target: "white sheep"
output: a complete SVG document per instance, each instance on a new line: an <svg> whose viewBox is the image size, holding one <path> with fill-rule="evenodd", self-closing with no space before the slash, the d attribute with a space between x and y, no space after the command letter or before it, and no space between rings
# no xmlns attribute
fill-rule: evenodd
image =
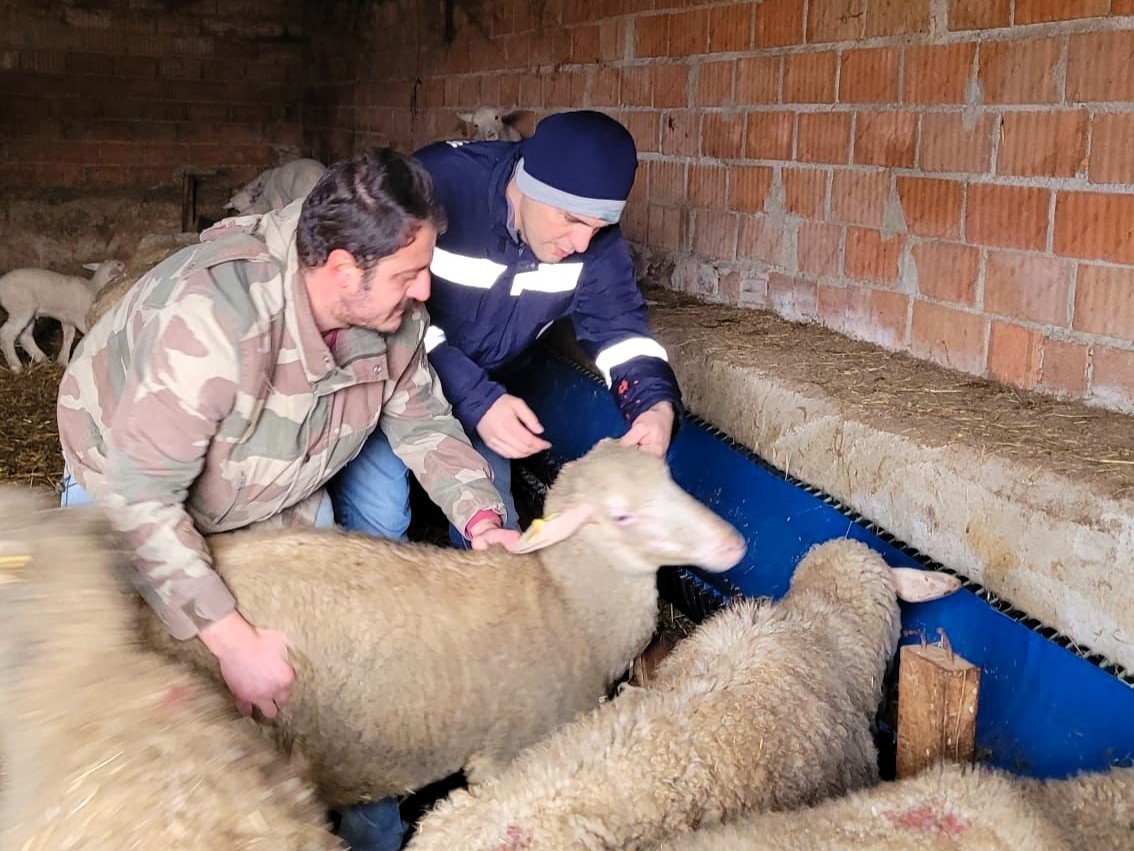
<svg viewBox="0 0 1134 851"><path fill-rule="evenodd" d="M322 796L335 806L415 790L463 769L473 784L495 773L519 751L569 719L597 705L650 639L657 620L656 572L662 564L692 564L714 572L731 568L746 548L738 532L679 488L661 460L608 440L563 468L547 496L548 519L534 522L517 551L472 552L393 542L331 530L229 533L209 539L215 567L233 591L240 611L254 624L285 631L298 677L277 729L310 763ZM174 642L151 613L143 621L148 637L169 651L217 670L199 641Z"/></svg>
<svg viewBox="0 0 1134 851"><path fill-rule="evenodd" d="M199 235L192 232L184 232L175 234L148 234L142 237L132 255L126 262L122 273L112 282L100 290L87 313L87 327L92 328L102 316L113 308L141 277L164 260L181 249L199 242Z"/></svg>
<svg viewBox="0 0 1134 851"><path fill-rule="evenodd" d="M976 851L1071 851L1075 849L1126 851L1134 839L1134 768L1121 768L1059 780L1038 781L1018 778L992 769L937 765L910 779L882 784L806 810L757 815L729 825L716 826L677 837L661 846L666 851L866 851L873 848L894 851L969 849Z"/></svg>
<svg viewBox="0 0 1134 851"><path fill-rule="evenodd" d="M455 792L424 818L410 847L416 851L536 849L646 849L672 835L758 811L799 807L876 782L879 770L870 728L880 701L883 677L899 637L900 615L896 594L927 599L957 588L955 578L887 566L879 555L857 541L840 540L814 547L796 568L788 594L775 605L746 600L732 604L689 635L661 662L649 687L624 689L614 700L567 726L519 756L503 774L477 787Z"/></svg>
<svg viewBox="0 0 1134 851"><path fill-rule="evenodd" d="M34 323L39 316L59 320L63 329L63 340L57 360L62 366L68 363L76 331L88 331L87 314L98 292L123 271L125 265L119 260L106 260L98 264L84 264L84 268L95 272L90 279L62 274L48 270L28 268L15 269L0 277L0 305L8 315L0 331L0 346L10 369L18 374L23 368L15 347L17 340L34 362L47 361L47 356L34 341Z"/></svg>
<svg viewBox="0 0 1134 851"><path fill-rule="evenodd" d="M326 167L315 159L300 158L267 170L233 194L226 206L238 215L262 214L285 206L293 201L306 196L319 180Z"/></svg>
<svg viewBox="0 0 1134 851"><path fill-rule="evenodd" d="M231 704L197 673L139 647L134 635L132 598L116 587L107 530L96 510L47 508L46 497L10 486L0 491L0 750L0 848L25 851L120 851L127 849L326 851L343 846L326 828L326 816L309 785L248 722L236 717Z"/></svg>
<svg viewBox="0 0 1134 851"><path fill-rule="evenodd" d="M474 141L520 141L530 134L530 126L526 135L521 128L531 123L531 113L524 111L515 111L505 115L498 107L480 106L473 112L457 112L461 134L464 138Z"/></svg>

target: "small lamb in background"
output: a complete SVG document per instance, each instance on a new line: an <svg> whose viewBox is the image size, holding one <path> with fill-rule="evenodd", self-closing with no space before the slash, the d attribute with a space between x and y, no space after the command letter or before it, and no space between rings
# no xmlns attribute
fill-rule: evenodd
<svg viewBox="0 0 1134 851"><path fill-rule="evenodd" d="M17 373L24 368L15 348L17 340L35 363L49 359L34 341L34 322L39 316L57 319L63 326L63 340L57 360L60 365L67 365L77 329L85 334L88 330L87 315L98 293L111 281L121 274L126 266L119 260L107 260L97 264L84 264L84 268L95 273L90 279L40 269L24 268L12 270L0 278L0 305L8 315L0 331L0 346L10 369Z"/></svg>
<svg viewBox="0 0 1134 851"><path fill-rule="evenodd" d="M498 107L482 106L471 112L458 112L457 116L461 123L460 130L462 137L474 141L520 141L529 136L534 128L533 114L529 111L515 111L505 114Z"/></svg>
<svg viewBox="0 0 1134 851"><path fill-rule="evenodd" d="M235 193L226 205L226 209L234 210L237 215L261 214L285 207L294 200L305 197L317 183L325 170L325 166L316 160L303 158L294 160L277 167L266 170Z"/></svg>

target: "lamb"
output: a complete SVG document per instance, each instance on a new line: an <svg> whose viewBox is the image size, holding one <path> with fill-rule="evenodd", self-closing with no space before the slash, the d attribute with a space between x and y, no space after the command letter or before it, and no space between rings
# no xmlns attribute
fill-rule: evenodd
<svg viewBox="0 0 1134 851"><path fill-rule="evenodd" d="M275 168L268 169L236 192L226 205L226 209L234 210L237 215L263 214L286 206L293 201L305 197L317 183L325 170L325 165L314 159L301 158L293 160Z"/></svg>
<svg viewBox="0 0 1134 851"><path fill-rule="evenodd" d="M673 835L754 812L799 807L877 782L879 770L870 727L880 701L883 676L899 639L900 617L896 594L926 600L957 588L954 577L888 567L879 555L857 541L837 540L814 547L797 567L788 594L776 605L746 599L729 605L683 640L660 664L649 687L624 689L615 699L522 753L500 776L474 789L456 791L424 818L409 848L419 851L459 848L475 851L515 849L646 849Z"/></svg>
<svg viewBox="0 0 1134 851"><path fill-rule="evenodd" d="M531 134L534 115L527 111L514 111L505 115L498 107L480 106L473 112L458 112L458 118L461 123L460 130L463 137L472 141L520 141Z"/></svg>
<svg viewBox="0 0 1134 851"><path fill-rule="evenodd" d="M332 529L230 533L209 539L215 567L233 591L240 611L254 624L283 630L289 637L298 680L276 723L285 745L297 747L310 764L323 798L335 806L415 790L462 770L473 784L493 775L519 751L573 717L597 705L650 639L657 620L656 570L664 564L693 564L710 571L728 570L744 555L745 543L737 531L679 488L670 478L663 460L608 440L562 469L545 500L550 516L535 522L511 555L501 549L479 552L391 542ZM150 642L217 672L199 641L174 642L147 609L142 626Z"/></svg>
<svg viewBox="0 0 1134 851"><path fill-rule="evenodd" d="M120 276L98 292L86 316L88 328L92 328L102 316L113 308L143 275L168 257L185 247L199 242L199 235L191 232L175 234L148 234L140 240L132 256L127 260Z"/></svg>
<svg viewBox="0 0 1134 851"><path fill-rule="evenodd" d="M979 849L983 851L1052 851L1128 849L1134 836L1134 768L1122 768L1060 780L1041 781L1020 779L992 769L940 764L908 780L886 783L813 808L789 813L770 813L680 836L660 847L669 851L864 851L869 848L920 851L924 849Z"/></svg>
<svg viewBox="0 0 1134 851"><path fill-rule="evenodd" d="M0 848L28 851L115 851L157 848L208 851L219 848L318 851L343 847L327 829L312 788L247 721L236 717L230 704L196 673L139 647L134 634L132 600L115 586L106 528L96 510L47 508L47 497L10 486L0 490L0 762Z"/></svg>
<svg viewBox="0 0 1134 851"><path fill-rule="evenodd" d="M9 368L18 374L23 366L14 346L17 340L34 362L47 361L47 356L34 341L34 321L41 316L57 319L63 326L63 342L57 359L60 366L68 363L77 328L85 334L88 329L87 314L98 292L123 271L125 265L119 260L106 260L98 264L84 264L84 268L94 272L91 279L57 273L49 270L26 268L15 269L0 277L0 305L7 314L7 319L0 329L0 345Z"/></svg>

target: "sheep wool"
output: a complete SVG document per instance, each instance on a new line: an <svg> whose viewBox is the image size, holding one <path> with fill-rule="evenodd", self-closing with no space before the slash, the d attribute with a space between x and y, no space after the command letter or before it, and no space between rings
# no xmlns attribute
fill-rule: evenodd
<svg viewBox="0 0 1134 851"><path fill-rule="evenodd" d="M548 494L545 522L533 523L517 553L497 548L481 552L391 542L330 529L234 533L210 539L214 566L234 593L239 611L255 625L285 631L298 677L276 726L284 747L298 749L311 766L323 797L337 805L416 790L463 769L472 784L495 774L520 750L599 702L651 638L657 619L656 571L662 564L692 564L720 572L740 560L746 545L736 530L679 488L670 478L664 462L634 448L607 441L563 469ZM147 638L167 651L209 667L212 659L198 641L175 642L147 609L142 620Z"/></svg>
<svg viewBox="0 0 1134 851"><path fill-rule="evenodd" d="M261 214L280 209L295 201L306 197L318 182L325 170L325 166L319 161L306 158L299 158L266 170L235 192L226 205L226 209L232 209L238 216Z"/></svg>
<svg viewBox="0 0 1134 851"><path fill-rule="evenodd" d="M1131 848L1134 840L1134 767L1047 781L1026 780L986 768L937 765L908 780L886 783L807 810L766 814L680 836L660 846L665 851L919 851L1019 851L1072 851L1076 849L1107 851Z"/></svg>
<svg viewBox="0 0 1134 851"><path fill-rule="evenodd" d="M843 539L814 547L797 567L788 593L775 605L746 600L731 604L684 639L661 663L648 687L623 690L614 700L526 751L498 778L472 790L455 792L424 818L410 848L420 851L460 848L475 851L650 848L670 836L753 812L797 808L877 782L878 774L871 724L880 701L883 677L898 640L900 616L892 573L880 556L861 543Z"/></svg>
<svg viewBox="0 0 1134 851"><path fill-rule="evenodd" d="M327 851L343 846L326 828L324 815L309 785L247 721L236 718L231 706L194 672L140 648L133 637L131 598L115 586L107 528L97 510L48 508L34 492L0 488L0 741L0 848L22 851L146 851L150 849L270 851Z"/></svg>

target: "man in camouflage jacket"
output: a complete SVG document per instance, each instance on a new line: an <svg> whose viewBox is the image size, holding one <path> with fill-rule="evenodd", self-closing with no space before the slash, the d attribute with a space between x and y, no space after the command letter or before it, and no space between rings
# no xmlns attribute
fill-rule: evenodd
<svg viewBox="0 0 1134 851"><path fill-rule="evenodd" d="M428 175L419 165L388 150L369 152L331 167L309 197L272 214L223 221L149 272L86 336L62 379L57 409L67 473L102 507L134 553L139 589L177 639L200 638L218 658L229 686L245 712L254 704L271 718L293 678L282 633L251 627L235 610L234 598L212 567L205 535L261 524L312 524L327 499L324 486L378 427L449 519L479 547L513 542L518 534L501 529L505 511L486 464L470 445L423 353L430 260L437 233L446 225Z"/></svg>

